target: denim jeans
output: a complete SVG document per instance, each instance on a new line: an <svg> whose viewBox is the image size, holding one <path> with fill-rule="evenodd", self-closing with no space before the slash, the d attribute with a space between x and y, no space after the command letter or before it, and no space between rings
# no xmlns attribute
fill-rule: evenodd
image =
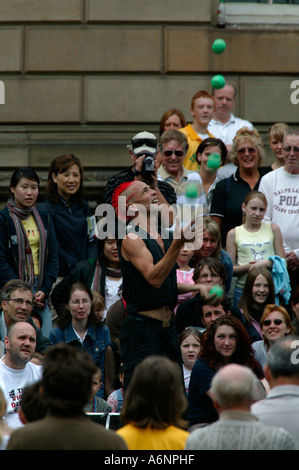
<svg viewBox="0 0 299 470"><path fill-rule="evenodd" d="M41 330L43 335L47 337L48 339L51 329L52 331L52 312L48 300L45 300L45 308L43 309L36 309L37 313L41 316L42 322ZM34 295L37 291L38 285L38 276L35 276L35 282L32 288Z"/></svg>

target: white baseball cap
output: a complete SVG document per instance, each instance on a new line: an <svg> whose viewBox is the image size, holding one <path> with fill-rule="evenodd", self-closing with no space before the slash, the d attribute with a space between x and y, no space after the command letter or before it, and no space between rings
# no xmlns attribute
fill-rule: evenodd
<svg viewBox="0 0 299 470"><path fill-rule="evenodd" d="M144 132L137 133L132 139L131 143L133 152L136 154L147 152L154 154L157 152L157 139L154 134L150 133L146 131L142 131Z"/></svg>

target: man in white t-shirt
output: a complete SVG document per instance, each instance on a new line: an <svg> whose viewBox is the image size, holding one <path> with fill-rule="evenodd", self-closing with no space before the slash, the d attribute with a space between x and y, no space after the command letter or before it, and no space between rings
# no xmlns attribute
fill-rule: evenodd
<svg viewBox="0 0 299 470"><path fill-rule="evenodd" d="M292 287L298 286L299 270L299 130L290 129L285 134L283 141L284 166L263 176L259 186L259 190L266 195L268 205L264 221L276 223L280 227L283 239L289 273Z"/></svg>
<svg viewBox="0 0 299 470"><path fill-rule="evenodd" d="M0 386L3 390L5 396L7 407L5 419L9 427L14 429L22 426L18 412L23 390L27 386L41 379L42 371L42 366L30 362L34 354L36 345L36 332L33 326L26 322L17 322L10 326L4 341L6 353L0 360Z"/></svg>
<svg viewBox="0 0 299 470"><path fill-rule="evenodd" d="M215 101L215 109L213 117L209 123L208 128L209 132L221 140L226 144L228 152L226 162L224 166L218 170L217 174L221 180L222 179L230 176L235 171L236 167L230 160L230 154L232 143L237 131L243 127L253 129L252 123L246 120L236 117L232 112L233 107L234 109L236 98L236 88L227 82L224 87L219 89L213 89L213 94Z"/></svg>

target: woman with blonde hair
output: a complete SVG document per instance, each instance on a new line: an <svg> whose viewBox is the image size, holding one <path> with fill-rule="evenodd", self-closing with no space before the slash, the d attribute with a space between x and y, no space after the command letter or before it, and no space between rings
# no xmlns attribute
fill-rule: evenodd
<svg viewBox="0 0 299 470"><path fill-rule="evenodd" d="M267 363L269 350L274 343L281 337L294 333L294 326L292 325L290 317L286 309L282 306L278 306L275 304L268 304L264 309L260 322L263 339L255 342L252 345L255 357L259 362L263 368Z"/></svg>
<svg viewBox="0 0 299 470"><path fill-rule="evenodd" d="M272 170L271 167L263 167L262 164L266 155L261 137L256 129L251 130L247 128L242 128L237 132L233 142L231 154L231 160L237 167L235 173L228 178L222 180L217 183L213 193L210 215L214 218L221 228L222 238L222 244L225 249L226 245L226 238L228 231L237 226L242 224L242 211L241 207L245 197L248 192L258 189L261 178L267 173Z"/></svg>

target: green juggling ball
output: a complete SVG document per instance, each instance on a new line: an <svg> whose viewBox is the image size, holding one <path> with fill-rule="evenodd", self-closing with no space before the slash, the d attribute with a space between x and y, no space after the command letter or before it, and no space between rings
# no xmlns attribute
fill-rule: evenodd
<svg viewBox="0 0 299 470"><path fill-rule="evenodd" d="M212 46L212 51L217 54L219 54L223 53L226 48L226 42L222 39L215 39L215 40Z"/></svg>
<svg viewBox="0 0 299 470"><path fill-rule="evenodd" d="M214 75L211 80L211 84L213 88L218 89L223 88L225 85L225 80L223 76L221 75Z"/></svg>
<svg viewBox="0 0 299 470"><path fill-rule="evenodd" d="M197 198L198 194L198 185L195 183L189 183L187 187L185 192L185 196L189 198Z"/></svg>
<svg viewBox="0 0 299 470"><path fill-rule="evenodd" d="M217 285L216 285L212 287L209 293L209 297L214 297L221 298L223 296L223 292L224 292L221 286Z"/></svg>
<svg viewBox="0 0 299 470"><path fill-rule="evenodd" d="M207 167L211 169L216 170L221 166L221 158L219 154L210 154L207 161Z"/></svg>

